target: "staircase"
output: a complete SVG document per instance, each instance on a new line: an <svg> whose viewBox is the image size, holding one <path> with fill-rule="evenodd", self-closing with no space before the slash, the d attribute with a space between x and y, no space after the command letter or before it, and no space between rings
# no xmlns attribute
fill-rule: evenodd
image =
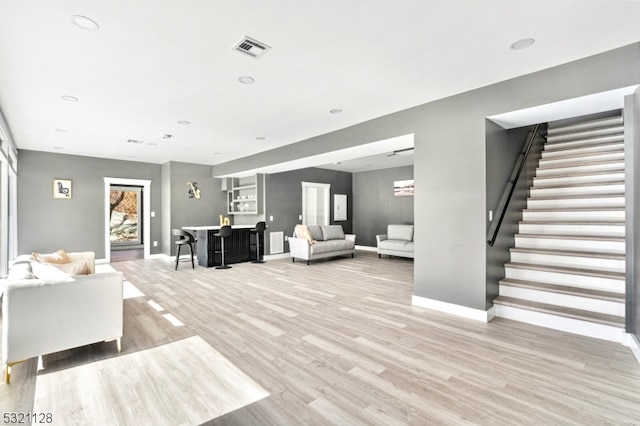
<svg viewBox="0 0 640 426"><path fill-rule="evenodd" d="M505 264L505 277L499 284L499 295L494 301L497 316L521 321L560 330L618 342L622 342L625 318L625 257L624 138L622 116L557 127L549 127L547 139L530 193L509 262Z"/></svg>

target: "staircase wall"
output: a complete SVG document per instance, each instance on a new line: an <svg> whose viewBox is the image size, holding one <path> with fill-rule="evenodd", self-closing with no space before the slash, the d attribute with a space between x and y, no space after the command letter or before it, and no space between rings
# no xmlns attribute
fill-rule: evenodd
<svg viewBox="0 0 640 426"><path fill-rule="evenodd" d="M626 173L625 184L627 190L625 195L626 209L626 273L626 331L632 334L640 341L640 286L640 148L640 88L632 95L628 95L625 99L624 117L625 121L625 151L626 155L625 164Z"/></svg>
<svg viewBox="0 0 640 426"><path fill-rule="evenodd" d="M546 125L542 125L539 129L537 138L533 145L509 205L499 233L493 246L487 246L486 257L486 308L490 307L494 298L498 296L499 290L499 282L505 275L504 264L510 260L510 254L509 249L515 245L514 235L518 230L519 223L522 219L522 211L526 206L529 190L533 183L533 177L544 146L544 135L546 131ZM492 223L489 219L488 210L492 210L496 221L496 208L526 141L530 127L526 127L507 130L487 119L486 152L486 159L487 163L486 172L487 232Z"/></svg>

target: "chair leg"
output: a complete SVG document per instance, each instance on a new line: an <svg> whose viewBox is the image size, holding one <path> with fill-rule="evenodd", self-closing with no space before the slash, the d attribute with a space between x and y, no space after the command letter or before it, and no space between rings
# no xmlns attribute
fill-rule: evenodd
<svg viewBox="0 0 640 426"><path fill-rule="evenodd" d="M175 270L179 269L178 268L179 259L180 253L181 245L178 245L177 250L177 252L175 262Z"/></svg>
<svg viewBox="0 0 640 426"><path fill-rule="evenodd" d="M194 257L194 253L192 244L190 243L189 245L191 258L192 268L193 269L195 269Z"/></svg>
<svg viewBox="0 0 640 426"><path fill-rule="evenodd" d="M221 251L222 261L221 265L215 267L215 269L228 269L232 267L225 264L225 246L224 241L225 243L225 237L221 238Z"/></svg>
<svg viewBox="0 0 640 426"><path fill-rule="evenodd" d="M259 233L256 233L256 259L251 263L266 263L261 259L260 254L260 238Z"/></svg>

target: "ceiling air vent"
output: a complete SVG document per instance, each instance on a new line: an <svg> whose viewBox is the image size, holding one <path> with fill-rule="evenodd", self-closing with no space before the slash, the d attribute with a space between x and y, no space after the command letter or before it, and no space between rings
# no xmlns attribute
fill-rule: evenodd
<svg viewBox="0 0 640 426"><path fill-rule="evenodd" d="M245 35L235 46L234 44L233 50L243 53L257 59L266 53L271 47L265 44L246 36Z"/></svg>

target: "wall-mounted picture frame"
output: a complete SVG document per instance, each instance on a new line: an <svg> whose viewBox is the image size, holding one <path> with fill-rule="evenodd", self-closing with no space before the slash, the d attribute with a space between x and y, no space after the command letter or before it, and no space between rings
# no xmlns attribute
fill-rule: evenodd
<svg viewBox="0 0 640 426"><path fill-rule="evenodd" d="M53 179L53 199L71 199L72 195L72 181L69 179Z"/></svg>
<svg viewBox="0 0 640 426"><path fill-rule="evenodd" d="M394 181L394 196L414 196L415 191L414 190L414 180L413 179L409 180Z"/></svg>
<svg viewBox="0 0 640 426"><path fill-rule="evenodd" d="M334 194L334 221L347 221L347 194Z"/></svg>

